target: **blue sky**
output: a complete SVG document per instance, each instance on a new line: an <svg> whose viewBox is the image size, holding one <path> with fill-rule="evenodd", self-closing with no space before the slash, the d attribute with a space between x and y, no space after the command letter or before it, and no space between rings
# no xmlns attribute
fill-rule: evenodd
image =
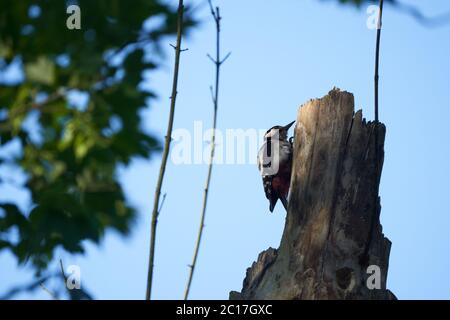
<svg viewBox="0 0 450 320"><path fill-rule="evenodd" d="M450 25L426 29L410 17L387 6L384 15L381 56L380 118L387 126L384 169L381 184L382 222L384 234L393 242L387 286L401 299L450 299L450 166L450 82ZM365 8L358 10L329 1L305 0L266 1L246 0L224 0L214 2L220 6L223 17L222 47L224 55L229 49L233 54L222 67L221 90L218 125L219 129L266 129L276 124L286 124L295 119L299 106L309 99L323 96L334 86L354 93L357 108L362 109L366 118L373 119L373 78L375 31L366 27L367 16ZM261 251L270 247L278 247L283 229L285 214L280 205L270 215L256 165L218 165L214 167L204 235L190 297L194 299L227 299L230 290L240 290L246 270ZM129 200L139 210L139 217L131 237L125 238L109 232L99 248L87 242L86 256L75 256L59 253L65 264L79 264L82 274L82 285L98 299L142 299L145 295L152 201L160 160L159 156L149 161L135 160L129 168L121 170L121 178ZM156 261L153 297L159 299L182 299L192 256L200 215L203 188L207 165L176 165L169 163L163 188L167 196L158 224ZM197 14L205 22L185 40L184 45L190 49L182 54L175 127L193 131L194 121L202 121L205 129L211 126L212 108L209 87L214 81L214 67L205 55L214 52L215 29L207 6L203 6ZM160 96L143 115L145 128L163 138L166 129L172 73L172 49L167 45L167 59L161 70L148 77L145 84L156 89ZM12 285L26 282L33 277L29 269L20 267L9 253L3 251L0 255L0 294ZM420 1L410 1L429 15L450 11L450 3L444 0ZM23 202L27 195L12 189L2 190L1 198L12 197ZM32 294L21 294L18 298L49 299L45 292L39 290Z"/></svg>

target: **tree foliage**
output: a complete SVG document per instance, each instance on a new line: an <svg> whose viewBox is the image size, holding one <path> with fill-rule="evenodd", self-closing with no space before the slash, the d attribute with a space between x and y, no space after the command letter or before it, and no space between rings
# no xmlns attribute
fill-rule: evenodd
<svg viewBox="0 0 450 320"><path fill-rule="evenodd" d="M84 239L98 243L109 228L125 235L129 233L136 212L127 202L117 176L117 165L128 165L133 157L147 157L159 150L159 142L155 137L143 131L139 113L155 95L140 86L143 70L156 70L159 61L157 57L158 45L163 36L174 34L176 29L176 10L159 0L135 0L131 3L121 0L80 0L76 2L81 9L81 30L69 30L66 26L68 2L57 0L1 0L0 8L0 150L16 144L20 150L13 156L5 152L0 153L1 172L12 167L20 168L26 178L22 186L30 192L32 204L27 210L21 210L21 206L13 202L0 202L0 250L9 249L22 264L28 260L38 273L47 267L58 247L72 253L82 253ZM195 23L187 14L185 30ZM1 186L11 182L0 179Z"/></svg>

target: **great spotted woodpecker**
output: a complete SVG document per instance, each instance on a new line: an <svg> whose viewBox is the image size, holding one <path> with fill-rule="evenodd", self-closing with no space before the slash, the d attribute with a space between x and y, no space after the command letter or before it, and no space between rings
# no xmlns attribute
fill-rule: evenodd
<svg viewBox="0 0 450 320"><path fill-rule="evenodd" d="M262 177L265 194L270 203L269 209L272 213L279 198L286 210L288 202L287 198L289 190L291 176L293 147L292 138L288 140L288 131L295 121L294 121L285 126L274 126L267 131L264 136L264 143L260 149L258 155L258 167Z"/></svg>

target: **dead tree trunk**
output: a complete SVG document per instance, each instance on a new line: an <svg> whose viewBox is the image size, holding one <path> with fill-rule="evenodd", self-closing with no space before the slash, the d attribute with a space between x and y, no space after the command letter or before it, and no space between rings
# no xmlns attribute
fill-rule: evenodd
<svg viewBox="0 0 450 320"><path fill-rule="evenodd" d="M366 122L361 111L354 113L354 96L350 93L334 89L323 98L309 101L300 108L296 125L292 179L288 211L284 230L279 249L270 248L259 255L258 259L247 271L241 292L230 292L230 299L396 299L386 287L386 281L391 243L383 234L379 219L381 207L378 192L384 153L385 125ZM379 275L379 289L367 285L368 280L374 286ZM374 145L378 134L378 146Z"/></svg>

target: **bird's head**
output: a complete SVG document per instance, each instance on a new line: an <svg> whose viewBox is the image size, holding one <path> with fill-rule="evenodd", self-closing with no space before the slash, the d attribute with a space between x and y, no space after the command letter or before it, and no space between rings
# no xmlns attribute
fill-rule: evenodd
<svg viewBox="0 0 450 320"><path fill-rule="evenodd" d="M278 125L271 128L265 133L264 138L265 139L271 138L272 139L277 139L283 141L283 140L287 140L288 132L289 128L296 122L294 121L285 126L282 126Z"/></svg>

